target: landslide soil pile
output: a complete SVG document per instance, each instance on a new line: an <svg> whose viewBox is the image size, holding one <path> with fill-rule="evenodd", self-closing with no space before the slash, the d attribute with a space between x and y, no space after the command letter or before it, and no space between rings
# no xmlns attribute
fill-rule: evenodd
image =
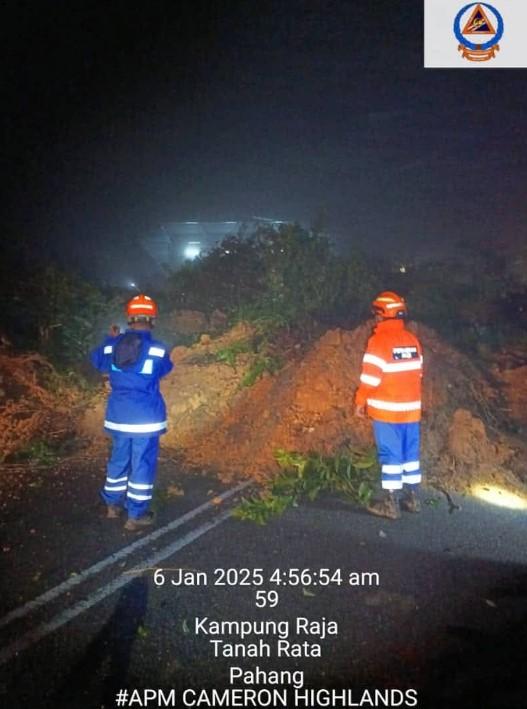
<svg viewBox="0 0 527 709"><path fill-rule="evenodd" d="M35 353L15 354L3 349L0 353L0 463L25 448L32 441L49 441L66 438L75 435L76 409L79 405L80 394L74 388L61 385L51 364L45 358Z"/></svg>
<svg viewBox="0 0 527 709"><path fill-rule="evenodd" d="M512 419L519 425L520 429L524 434L527 430L527 348L505 351L496 357L492 371L494 376L502 383L504 394L506 398L508 406L507 410Z"/></svg>
<svg viewBox="0 0 527 709"><path fill-rule="evenodd" d="M364 446L373 444L370 423L354 416L353 396L358 382L363 351L372 326L370 321L351 331L339 329L327 331L303 354L293 347L288 353L286 365L274 376L265 376L248 389L240 386L254 356L249 352L238 356L234 367L217 359L221 349L253 336L251 329L243 324L215 341L206 336L191 348L178 347L171 354L176 367L163 386L169 413L170 431L164 439L165 445L176 448L187 466L218 472L224 479L243 476L261 479L277 471L273 452L278 449L332 453L345 445ZM499 388L467 357L446 344L429 328L414 323L409 325L421 339L425 353L423 442L422 457L428 480L457 490L467 490L473 483L500 484L516 489L520 483L513 470L520 454L502 432L505 422L504 406Z"/></svg>

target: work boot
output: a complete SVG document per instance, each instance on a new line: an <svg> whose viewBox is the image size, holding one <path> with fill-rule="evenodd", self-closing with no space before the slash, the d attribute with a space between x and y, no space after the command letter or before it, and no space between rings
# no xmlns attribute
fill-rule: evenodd
<svg viewBox="0 0 527 709"><path fill-rule="evenodd" d="M142 516L137 518L129 517L127 521L124 526L124 529L128 531L139 531L143 529L152 525L154 521L152 512L148 512Z"/></svg>
<svg viewBox="0 0 527 709"><path fill-rule="evenodd" d="M382 498L368 506L367 511L374 515L384 517L390 519L399 519L401 515L398 501L393 493L388 493Z"/></svg>
<svg viewBox="0 0 527 709"><path fill-rule="evenodd" d="M106 512L106 518L109 519L118 519L121 515L123 511L123 508L117 505L107 505Z"/></svg>
<svg viewBox="0 0 527 709"><path fill-rule="evenodd" d="M419 513L421 510L421 504L419 499L417 495L414 491L410 490L411 491L405 491L401 499L400 504L401 510L412 513Z"/></svg>

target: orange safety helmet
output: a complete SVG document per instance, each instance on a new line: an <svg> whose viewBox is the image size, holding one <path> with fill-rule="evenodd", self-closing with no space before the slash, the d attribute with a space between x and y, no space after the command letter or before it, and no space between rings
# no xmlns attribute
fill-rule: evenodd
<svg viewBox="0 0 527 709"><path fill-rule="evenodd" d="M393 292L389 291L384 291L377 296L372 303L372 310L374 314L386 319L391 318L404 318L407 314L407 307L404 298Z"/></svg>
<svg viewBox="0 0 527 709"><path fill-rule="evenodd" d="M140 294L133 297L127 304L126 311L129 323L144 320L151 320L157 317L158 313L157 305L153 299L148 296L143 294Z"/></svg>

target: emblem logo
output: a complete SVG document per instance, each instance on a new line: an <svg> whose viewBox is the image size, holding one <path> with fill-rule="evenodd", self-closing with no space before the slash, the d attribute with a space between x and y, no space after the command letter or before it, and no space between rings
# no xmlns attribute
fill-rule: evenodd
<svg viewBox="0 0 527 709"><path fill-rule="evenodd" d="M504 32L504 24L502 16L497 9L486 3L471 3L464 6L457 14L454 21L454 33L459 43L458 51L462 52L462 58L477 62L487 61L495 57L496 52L500 49L499 44Z"/></svg>
<svg viewBox="0 0 527 709"><path fill-rule="evenodd" d="M418 352L416 347L412 346L405 346L401 347L392 347L392 355L394 360L414 359L418 358Z"/></svg>

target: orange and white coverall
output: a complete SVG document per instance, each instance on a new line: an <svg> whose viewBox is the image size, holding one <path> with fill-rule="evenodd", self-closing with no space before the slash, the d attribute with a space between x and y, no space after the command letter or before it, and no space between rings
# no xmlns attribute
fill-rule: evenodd
<svg viewBox="0 0 527 709"><path fill-rule="evenodd" d="M354 400L357 406L366 406L368 416L372 419L382 473L382 485L384 489L393 490L401 489L404 484L415 485L421 481L419 454L419 424L421 417L421 387L423 358L421 344L415 335L406 329L404 320L393 318L379 322L369 340L363 357L360 383Z"/></svg>

